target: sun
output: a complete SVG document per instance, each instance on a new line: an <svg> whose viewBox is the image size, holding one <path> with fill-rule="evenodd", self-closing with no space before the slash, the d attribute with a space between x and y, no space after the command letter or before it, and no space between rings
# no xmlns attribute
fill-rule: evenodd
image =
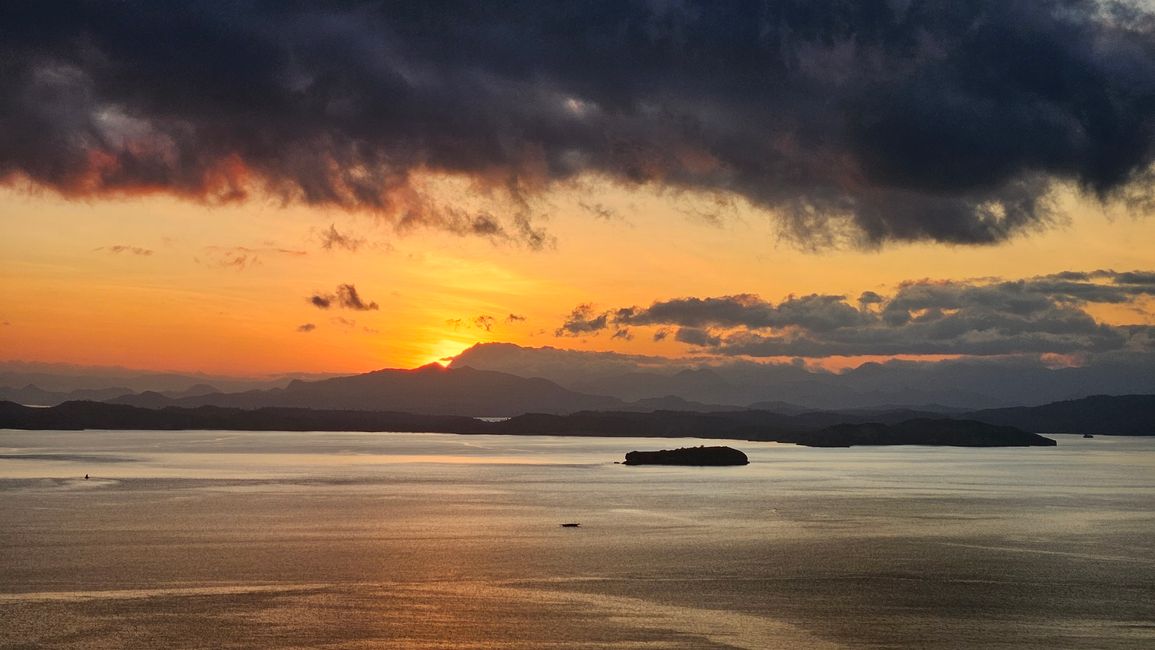
<svg viewBox="0 0 1155 650"><path fill-rule="evenodd" d="M429 353L421 363L421 365L426 365L434 363L445 366L455 357L463 351L476 343L476 341L470 340L460 340L442 339L429 345Z"/></svg>

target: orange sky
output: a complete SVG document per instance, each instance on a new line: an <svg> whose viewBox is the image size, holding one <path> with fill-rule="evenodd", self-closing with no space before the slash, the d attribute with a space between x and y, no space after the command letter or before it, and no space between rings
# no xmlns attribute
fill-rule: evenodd
<svg viewBox="0 0 1155 650"><path fill-rule="evenodd" d="M1059 203L1066 222L992 247L901 244L868 251L845 248L806 252L779 238L773 217L735 200L718 209L716 197L617 186L586 178L577 186L551 192L536 200L531 209L554 243L536 251L519 244L425 230L398 231L370 215L262 202L210 207L159 195L127 199L72 201L48 194L0 188L0 358L249 375L294 371L351 372L425 364L484 341L680 356L692 350L671 340L655 343L646 331L628 341L601 336L557 338L553 333L573 307L586 302L610 309L679 297L755 293L775 302L790 294L883 292L908 279L1018 278L1063 271L1150 269L1155 263L1155 220L1064 194ZM305 299L353 283L363 298L380 306L372 311L318 310ZM1113 324L1154 322L1149 306L1092 307L1095 316ZM432 179L443 200L482 205L494 199L466 196L453 180ZM331 227L364 243L356 251L322 248L323 233ZM592 200L613 214L603 219L580 205ZM489 331L475 319L493 317ZM824 365L846 365L846 360L831 359Z"/></svg>

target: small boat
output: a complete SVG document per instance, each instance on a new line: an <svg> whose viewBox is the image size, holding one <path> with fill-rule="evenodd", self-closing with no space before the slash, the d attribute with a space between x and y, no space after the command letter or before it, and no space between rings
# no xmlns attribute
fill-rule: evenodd
<svg viewBox="0 0 1155 650"><path fill-rule="evenodd" d="M1095 437L1091 434L1087 433L1088 434L1083 434L1082 438L1093 438Z"/></svg>
<svg viewBox="0 0 1155 650"><path fill-rule="evenodd" d="M568 523L564 523L560 524L561 527L568 528L575 528L580 527L580 523L576 523L570 522Z"/></svg>

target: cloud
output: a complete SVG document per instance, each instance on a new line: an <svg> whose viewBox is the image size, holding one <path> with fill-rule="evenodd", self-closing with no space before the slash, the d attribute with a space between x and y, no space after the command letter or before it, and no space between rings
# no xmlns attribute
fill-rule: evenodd
<svg viewBox="0 0 1155 650"><path fill-rule="evenodd" d="M1098 321L1085 308L1097 304L1132 304L1155 296L1155 274L1143 271L1123 272L1099 270L1090 272L1067 272L1018 280L985 279L957 281L922 280L903 282L889 297L869 290L860 294L854 306L842 295L790 296L776 304L751 294L703 298L690 297L655 302L647 307L628 307L596 314L588 304L577 307L558 332L581 333L610 328L658 327L654 340L663 340L674 327L674 339L712 354L763 357L814 357L880 355L985 355L1039 354L1062 355L1090 354L1121 350L1153 350L1154 325L1110 325Z"/></svg>
<svg viewBox="0 0 1155 650"><path fill-rule="evenodd" d="M608 312L595 313L592 304L581 304L573 310L561 327L555 330L555 336L559 337L566 336L577 336L585 334L596 334L606 328L609 316Z"/></svg>
<svg viewBox="0 0 1155 650"><path fill-rule="evenodd" d="M707 330L693 327L679 327L676 331L674 336L675 340L681 342L700 347L717 346L721 344L721 339Z"/></svg>
<svg viewBox="0 0 1155 650"><path fill-rule="evenodd" d="M299 325L296 329L296 331L303 333L313 332L316 328L316 325L312 323L304 323L306 324Z"/></svg>
<svg viewBox="0 0 1155 650"><path fill-rule="evenodd" d="M495 323L495 318L488 315L479 315L473 319L473 325L479 329L484 329L486 332L491 331Z"/></svg>
<svg viewBox="0 0 1155 650"><path fill-rule="evenodd" d="M334 305L346 309L361 311L379 310L377 302L366 302L362 299L354 285L350 284L342 284L337 286L336 293L316 293L305 299L311 304L321 309L328 309Z"/></svg>
<svg viewBox="0 0 1155 650"><path fill-rule="evenodd" d="M549 238L535 223L534 197L586 174L630 187L643 184L743 199L775 213L793 235L819 245L845 230L867 245L899 239L989 244L1055 220L1050 193L1056 181L1142 206L1155 153L1155 21L1145 4L1075 0L798 3L629 2L568 4L511 1L458 10L415 9L404 3L199 3L158 6L145 0L102 3L21 3L3 8L0 89L0 180L51 189L70 197L110 197L159 192L219 205L268 195L280 201L368 211L402 229L419 226L543 246ZM465 209L422 189L429 174L461 178L481 195L500 197L504 210Z"/></svg>
<svg viewBox="0 0 1155 650"><path fill-rule="evenodd" d="M579 201L578 204L580 208L596 218L609 221L618 218L617 212L611 208L599 202L590 203L585 201Z"/></svg>
<svg viewBox="0 0 1155 650"><path fill-rule="evenodd" d="M322 241L321 245L323 249L328 250L340 249L352 252L358 251L365 243L365 239L355 237L347 234L343 234L336 230L335 224L331 224L328 230L322 231L321 236Z"/></svg>
<svg viewBox="0 0 1155 650"><path fill-rule="evenodd" d="M358 293L354 285L350 284L342 284L337 287L337 300L341 307L354 310L361 311L377 310L379 305L375 302L364 302Z"/></svg>
<svg viewBox="0 0 1155 650"><path fill-rule="evenodd" d="M154 254L153 250L137 246L123 245L111 245L113 246L99 247L93 250L98 251L106 251L111 254L120 254L125 253L137 256L150 256Z"/></svg>
<svg viewBox="0 0 1155 650"><path fill-rule="evenodd" d="M300 250L282 248L273 245L264 247L232 246L234 247L208 246L203 249L203 253L208 264L223 268L231 268L238 271L242 271L250 267L263 265L263 257L274 256L297 257L307 256L307 252Z"/></svg>
<svg viewBox="0 0 1155 650"><path fill-rule="evenodd" d="M527 320L527 316L511 313L506 317L505 322L508 323L523 322Z"/></svg>
<svg viewBox="0 0 1155 650"><path fill-rule="evenodd" d="M340 317L332 317L330 320L331 323L338 325L347 329L350 329L356 326L356 320Z"/></svg>

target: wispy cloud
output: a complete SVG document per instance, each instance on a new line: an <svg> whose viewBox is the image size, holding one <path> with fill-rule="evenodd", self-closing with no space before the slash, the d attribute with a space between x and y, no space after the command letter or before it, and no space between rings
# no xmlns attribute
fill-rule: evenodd
<svg viewBox="0 0 1155 650"><path fill-rule="evenodd" d="M338 249L352 252L356 252L366 243L365 239L342 233L335 228L335 224L331 224L329 228L321 232L321 245L323 249L328 250Z"/></svg>
<svg viewBox="0 0 1155 650"><path fill-rule="evenodd" d="M242 271L252 267L263 265L263 258L280 256L295 258L308 256L306 251L273 246L259 247L235 246L230 247L208 246L202 249L205 263L211 266Z"/></svg>
<svg viewBox="0 0 1155 650"><path fill-rule="evenodd" d="M307 323L299 325L295 330L302 333L306 333L314 331L316 329L316 325L312 323Z"/></svg>
<svg viewBox="0 0 1155 650"><path fill-rule="evenodd" d="M128 254L136 256L153 256L154 250L137 246L127 245L112 245L110 246L98 247L93 251L105 251L111 254Z"/></svg>

